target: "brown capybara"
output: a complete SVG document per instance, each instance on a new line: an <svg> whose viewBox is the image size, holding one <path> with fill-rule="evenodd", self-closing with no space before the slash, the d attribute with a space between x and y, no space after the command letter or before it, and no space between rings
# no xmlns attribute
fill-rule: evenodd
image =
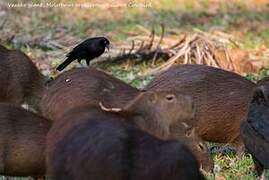
<svg viewBox="0 0 269 180"><path fill-rule="evenodd" d="M53 120L57 119L65 112L75 107L86 105L94 105L98 106L99 101L103 101L112 107L115 106L120 107L124 104L130 100L139 93L139 90L99 70L90 67L88 68L78 68L65 72L60 75L53 81L49 83L48 88L45 92L40 104L40 108L43 115Z"/></svg>
<svg viewBox="0 0 269 180"><path fill-rule="evenodd" d="M156 136L161 139L166 140L174 140L183 139L184 143L190 148L200 163L200 164L204 170L208 171L212 170L213 166L213 161L209 153L206 145L194 132L187 135L185 133L189 128L187 124L183 122L189 119L193 118L195 114L194 106L191 100L188 96L183 96L178 93L173 93L165 91L156 91L154 92L143 92L141 93L124 107L116 112L106 112L111 113L118 114L119 118L135 124L141 129L144 130L150 134ZM59 127L63 126L65 128L59 132L65 131L69 128L68 123L62 124ZM114 111L102 106L103 110L108 111ZM67 114L73 114L69 112L68 110ZM61 118L55 121L61 120ZM180 110L177 108L180 107Z"/></svg>
<svg viewBox="0 0 269 180"><path fill-rule="evenodd" d="M261 176L264 170L265 169L269 169L269 103L268 84L264 84L266 85L261 85L257 87L254 93L252 101L249 110L247 120L242 123L241 128L241 136L247 150L252 156L254 160L255 166L259 176Z"/></svg>
<svg viewBox="0 0 269 180"><path fill-rule="evenodd" d="M202 65L177 65L156 76L150 84L145 88L148 90L175 90L192 97L196 107L195 124L194 124L200 137L207 141L222 143L231 143L237 146L241 146L240 133L240 123L245 120L248 111L248 107L251 100L252 94L255 84L241 76L237 74L213 67Z"/></svg>
<svg viewBox="0 0 269 180"><path fill-rule="evenodd" d="M153 180L200 179L204 179L199 171L199 167L192 153L182 144L178 141L165 141L157 138L135 127L115 114L102 111L101 109L85 107L76 108L64 114L60 120L55 121L47 137L47 174L50 179L55 180L73 180L77 179L82 180L94 179L103 180Z"/></svg>
<svg viewBox="0 0 269 180"><path fill-rule="evenodd" d="M45 176L45 150L46 136L48 132L52 122L44 118L14 105L7 104L1 103L0 106L0 172L1 175L10 176Z"/></svg>
<svg viewBox="0 0 269 180"><path fill-rule="evenodd" d="M175 139L179 139L187 145L192 151L200 163L200 165L204 170L209 171L213 170L214 164L212 159L210 156L209 151L206 145L197 135L194 129L189 125L184 122L190 122L195 116L195 108L192 99L188 96L184 96L179 93L175 91L159 91L157 90L153 92L142 92L125 106L121 111L116 108L116 111L122 116L130 122L134 123L140 128L153 135L165 140Z"/></svg>
<svg viewBox="0 0 269 180"><path fill-rule="evenodd" d="M10 50L0 45L0 83L1 81L0 88L0 102L9 103L20 105L24 103L28 104L31 107L38 110L39 102L42 96L42 93L46 83L46 78L42 75L34 64L29 58L29 57L22 52L18 50Z"/></svg>

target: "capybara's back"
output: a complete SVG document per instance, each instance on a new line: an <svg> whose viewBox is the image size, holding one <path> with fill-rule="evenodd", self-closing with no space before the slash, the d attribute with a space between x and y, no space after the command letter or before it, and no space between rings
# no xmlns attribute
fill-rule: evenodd
<svg viewBox="0 0 269 180"><path fill-rule="evenodd" d="M123 82L103 72L90 67L88 68L79 68L68 71L58 76L55 80L50 83L48 88L45 92L40 105L42 113L46 116L53 120L57 119L65 112L75 107L87 105L93 105L98 106L100 100L109 106L114 107L121 107L139 93L140 91Z"/></svg>
<svg viewBox="0 0 269 180"><path fill-rule="evenodd" d="M139 180L149 180L158 179L163 180L186 179L201 179L202 175L199 172L198 164L190 151L183 145L176 141L164 141L156 138L138 129L132 125L128 124L115 114L105 112L95 109L88 109L84 107L72 110L64 114L60 120L55 122L48 135L47 140L47 160L48 174L49 178L59 180L64 179L70 180L77 179L84 180L88 179L109 180L118 180L122 179Z"/></svg>
<svg viewBox="0 0 269 180"><path fill-rule="evenodd" d="M41 176L45 175L45 150L46 136L51 124L51 122L40 116L16 106L2 103L0 103L0 167L0 175L17 176Z"/></svg>
<svg viewBox="0 0 269 180"><path fill-rule="evenodd" d="M37 68L29 58L29 57L22 52L18 50L9 50L0 45L0 83L1 81L0 90L0 102L12 103L15 104L20 105L25 102L37 110L39 102L40 101L45 84L45 77L41 74Z"/></svg>
<svg viewBox="0 0 269 180"><path fill-rule="evenodd" d="M47 159L48 177L54 180L77 180L75 179L84 180L92 179L105 180L124 180L128 179L129 167L130 163L128 159L129 153L128 134L118 119L112 116L106 122L106 115L101 113L97 110L89 110L83 109L72 110L63 116L61 120L55 122L48 135L47 140Z"/></svg>
<svg viewBox="0 0 269 180"><path fill-rule="evenodd" d="M161 90L173 89L178 91L193 98L196 109L196 125L199 134L204 140L223 143L238 143L239 139L240 125L242 121L246 118L249 103L251 99L253 89L256 85L237 74L209 66L201 65L178 65L172 67L154 78L152 82L147 86L146 90Z"/></svg>

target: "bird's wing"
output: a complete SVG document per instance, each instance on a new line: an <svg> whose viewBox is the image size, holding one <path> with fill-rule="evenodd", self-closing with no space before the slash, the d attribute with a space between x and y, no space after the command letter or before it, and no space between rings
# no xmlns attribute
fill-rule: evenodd
<svg viewBox="0 0 269 180"><path fill-rule="evenodd" d="M77 45L77 46L73 48L74 49L65 56L68 57L72 59L77 59L77 58L82 56L86 54L87 52L87 48L84 44L81 44Z"/></svg>

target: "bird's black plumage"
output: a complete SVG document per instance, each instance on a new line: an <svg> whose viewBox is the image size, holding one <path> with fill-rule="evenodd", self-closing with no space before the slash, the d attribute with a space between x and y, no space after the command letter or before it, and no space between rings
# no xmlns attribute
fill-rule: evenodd
<svg viewBox="0 0 269 180"><path fill-rule="evenodd" d="M98 57L104 53L105 49L105 48L109 48L109 45L110 43L108 39L104 37L97 37L93 38L90 38L77 45L71 52L66 55L67 59L61 64L56 68L58 69L56 70L61 71L73 61L77 59L79 63L83 59L85 59L88 66L90 62L90 61L95 58Z"/></svg>
<svg viewBox="0 0 269 180"><path fill-rule="evenodd" d="M241 136L246 148L253 158L258 175L261 175L263 170L269 168L269 106L268 95L264 86L259 86L254 93L254 95L249 109L248 116L246 121L242 123L241 128Z"/></svg>

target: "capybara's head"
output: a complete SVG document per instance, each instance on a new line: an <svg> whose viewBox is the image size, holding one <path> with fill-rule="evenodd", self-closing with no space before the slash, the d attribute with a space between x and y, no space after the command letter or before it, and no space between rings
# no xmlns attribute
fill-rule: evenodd
<svg viewBox="0 0 269 180"><path fill-rule="evenodd" d="M180 93L168 91L156 91L152 92L148 91L149 92L143 92L138 95L134 100L130 102L124 107L122 111L133 115L137 118L133 118L135 124L136 124L141 128L163 139L169 138L170 129L179 122L183 122L186 120L193 119L195 114L195 110L192 99L188 96L181 95Z"/></svg>
<svg viewBox="0 0 269 180"><path fill-rule="evenodd" d="M181 124L185 127L185 132L183 135L179 135L178 138L186 145L190 148L192 152L195 156L199 163L201 169L207 172L212 172L212 171L214 167L214 162L210 154L210 152L206 144L197 134L195 128L189 126L185 124Z"/></svg>

